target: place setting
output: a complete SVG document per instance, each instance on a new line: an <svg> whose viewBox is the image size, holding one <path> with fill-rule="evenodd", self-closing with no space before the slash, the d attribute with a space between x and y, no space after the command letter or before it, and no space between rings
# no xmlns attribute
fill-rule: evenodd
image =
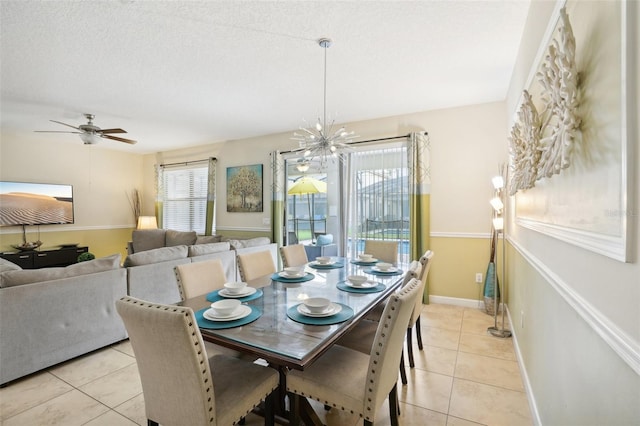
<svg viewBox="0 0 640 426"><path fill-rule="evenodd" d="M403 273L403 271L389 263L383 262L379 262L371 267L364 270L365 273L369 273L371 274L384 276L399 275Z"/></svg>
<svg viewBox="0 0 640 426"><path fill-rule="evenodd" d="M196 319L199 327L210 329L221 329L237 327L251 323L260 317L263 313L257 307L243 304L239 299L223 299L212 303L210 308L201 309L195 313Z"/></svg>
<svg viewBox="0 0 640 426"><path fill-rule="evenodd" d="M313 261L309 262L309 266L318 269L335 269L344 267L344 263L338 260L325 256L319 256Z"/></svg>
<svg viewBox="0 0 640 426"><path fill-rule="evenodd" d="M376 264L379 260L375 258L371 254L363 253L364 254L359 254L357 259L352 260L351 263L362 266L370 266Z"/></svg>
<svg viewBox="0 0 640 426"><path fill-rule="evenodd" d="M370 280L365 276L361 275L349 275L346 280L340 282L335 286L339 289L343 291L355 293L374 293L382 291L387 287L383 284Z"/></svg>
<svg viewBox="0 0 640 426"><path fill-rule="evenodd" d="M211 302L214 302L225 299L236 299L242 302L246 302L260 298L263 294L263 290L248 286L246 282L228 282L224 284L224 288L216 290L206 295L206 299Z"/></svg>
<svg viewBox="0 0 640 426"><path fill-rule="evenodd" d="M309 281L315 278L314 274L305 272L303 267L285 267L282 271L272 274L271 278L272 280L287 283L297 283Z"/></svg>
<svg viewBox="0 0 640 426"><path fill-rule="evenodd" d="M321 297L311 297L306 299L301 303L293 306L287 309L287 316L291 319L297 322L309 325L331 325L346 321L354 315L353 309L346 305L337 302L333 302L329 299Z"/></svg>

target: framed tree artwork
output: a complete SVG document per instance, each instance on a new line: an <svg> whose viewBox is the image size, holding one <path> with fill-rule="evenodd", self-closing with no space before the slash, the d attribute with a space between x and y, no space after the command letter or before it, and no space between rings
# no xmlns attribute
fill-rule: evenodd
<svg viewBox="0 0 640 426"><path fill-rule="evenodd" d="M227 168L227 212L263 212L263 165L260 164L246 166L230 167Z"/></svg>

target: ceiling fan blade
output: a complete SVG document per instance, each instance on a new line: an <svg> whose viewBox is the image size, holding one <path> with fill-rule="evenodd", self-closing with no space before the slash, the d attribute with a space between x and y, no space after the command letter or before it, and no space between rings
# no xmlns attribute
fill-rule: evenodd
<svg viewBox="0 0 640 426"><path fill-rule="evenodd" d="M76 134L80 134L83 132L79 132L63 131L33 131L35 132L52 133L59 133Z"/></svg>
<svg viewBox="0 0 640 426"><path fill-rule="evenodd" d="M100 133L128 133L124 130L119 128L113 128L111 129L102 129L101 128Z"/></svg>
<svg viewBox="0 0 640 426"><path fill-rule="evenodd" d="M123 138L107 135L101 135L102 138L110 139L126 143L131 144L136 144L137 142L138 141Z"/></svg>
<svg viewBox="0 0 640 426"><path fill-rule="evenodd" d="M66 126L73 128L77 130L81 130L80 128L73 126L59 121L53 120L49 120L52 122Z"/></svg>

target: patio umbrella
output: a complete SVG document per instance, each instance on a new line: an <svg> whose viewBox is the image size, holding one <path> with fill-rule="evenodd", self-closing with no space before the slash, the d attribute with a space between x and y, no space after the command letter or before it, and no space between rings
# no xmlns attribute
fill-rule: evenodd
<svg viewBox="0 0 640 426"><path fill-rule="evenodd" d="M311 204L309 194L326 193L327 187L325 182L307 176L303 176L302 178L292 184L288 191L288 195L307 195L311 228L311 237L313 242L314 234L314 219L312 213Z"/></svg>

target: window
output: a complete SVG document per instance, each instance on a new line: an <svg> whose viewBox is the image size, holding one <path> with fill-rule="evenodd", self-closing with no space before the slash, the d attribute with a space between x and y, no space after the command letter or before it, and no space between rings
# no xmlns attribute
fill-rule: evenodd
<svg viewBox="0 0 640 426"><path fill-rule="evenodd" d="M365 239L393 240L399 242L400 261L408 260L409 218L408 172L407 150L405 146L399 146L390 148L362 150L351 154L351 169L353 188L351 203L351 216L348 225L349 244L347 248L349 256L362 252Z"/></svg>
<svg viewBox="0 0 640 426"><path fill-rule="evenodd" d="M162 209L163 215L162 228L183 231L195 231L201 235L205 234L207 202L208 178L208 168L206 163L172 167L163 167L162 172L162 195L163 205Z"/></svg>

